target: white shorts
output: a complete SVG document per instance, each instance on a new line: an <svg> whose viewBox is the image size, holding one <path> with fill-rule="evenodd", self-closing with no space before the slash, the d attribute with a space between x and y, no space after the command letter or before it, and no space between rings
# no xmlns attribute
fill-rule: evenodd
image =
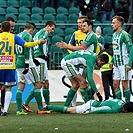
<svg viewBox="0 0 133 133"><path fill-rule="evenodd" d="M42 82L46 80L48 80L48 72L47 61L43 60L45 59L38 58L34 58L38 60L40 64L37 68L38 72L40 76L40 81Z"/></svg>
<svg viewBox="0 0 133 133"><path fill-rule="evenodd" d="M69 62L69 63L63 59L61 61L61 66L64 71L65 71L66 75L69 79L72 78L74 78L76 75L80 74L76 67L72 64Z"/></svg>
<svg viewBox="0 0 133 133"><path fill-rule="evenodd" d="M76 107L76 113L82 114L80 113L86 113L87 110L90 110L92 105L95 101L96 100L91 100L83 104Z"/></svg>
<svg viewBox="0 0 133 133"><path fill-rule="evenodd" d="M39 81L39 76L37 72L36 68L30 68L27 74L23 74L23 71L26 69L22 68L18 68L20 69L16 69L18 78L18 83L21 82L27 84L25 83L29 84L34 83Z"/></svg>
<svg viewBox="0 0 133 133"><path fill-rule="evenodd" d="M114 65L113 74L113 79L116 80L131 80L132 78L132 72L130 71L127 72L124 65L122 66L115 67Z"/></svg>

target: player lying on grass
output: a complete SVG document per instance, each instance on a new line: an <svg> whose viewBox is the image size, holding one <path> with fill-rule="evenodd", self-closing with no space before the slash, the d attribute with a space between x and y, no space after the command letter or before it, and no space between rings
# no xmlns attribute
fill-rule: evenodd
<svg viewBox="0 0 133 133"><path fill-rule="evenodd" d="M97 100L91 100L84 104L78 106L72 107L63 106L53 105L48 105L46 108L49 110L56 111L54 112L68 113L75 114L73 113L84 114L92 114L107 113L111 113L128 112L133 112L133 102L130 102L126 103L123 101L119 99L112 99L114 98L110 99L100 102Z"/></svg>

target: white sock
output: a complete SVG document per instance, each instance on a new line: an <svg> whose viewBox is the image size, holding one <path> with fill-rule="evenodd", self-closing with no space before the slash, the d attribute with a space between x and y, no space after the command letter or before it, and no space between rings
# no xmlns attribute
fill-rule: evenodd
<svg viewBox="0 0 133 133"><path fill-rule="evenodd" d="M77 93L75 93L75 94L71 103L72 103L72 107L76 106Z"/></svg>
<svg viewBox="0 0 133 133"><path fill-rule="evenodd" d="M12 92L7 91L5 94L5 99L4 108L4 112L7 112L9 107L12 96Z"/></svg>

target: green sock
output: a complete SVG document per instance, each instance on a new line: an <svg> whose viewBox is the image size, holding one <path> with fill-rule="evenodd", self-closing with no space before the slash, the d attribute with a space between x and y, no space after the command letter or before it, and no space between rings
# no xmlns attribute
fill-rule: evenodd
<svg viewBox="0 0 133 133"><path fill-rule="evenodd" d="M34 88L32 89L31 90L25 102L25 105L28 105L30 101L34 98Z"/></svg>
<svg viewBox="0 0 133 133"><path fill-rule="evenodd" d="M47 105L50 105L50 98L49 93L50 95L49 90L50 89L43 88L43 94L45 101Z"/></svg>
<svg viewBox="0 0 133 133"><path fill-rule="evenodd" d="M68 107L64 106L53 105L49 105L46 107L50 110L54 110L52 111L64 113L67 111Z"/></svg>
<svg viewBox="0 0 133 133"><path fill-rule="evenodd" d="M130 89L128 87L125 91L124 89L124 95L126 102L129 102L130 100Z"/></svg>
<svg viewBox="0 0 133 133"><path fill-rule="evenodd" d="M85 103L88 101L89 101L88 91L87 88L80 88L80 91L82 95L82 97Z"/></svg>
<svg viewBox="0 0 133 133"><path fill-rule="evenodd" d="M77 91L78 90L76 90L72 88L70 88L69 93L68 91L66 102L65 100L64 106L69 106L74 96Z"/></svg>
<svg viewBox="0 0 133 133"><path fill-rule="evenodd" d="M115 92L116 97L117 99L121 99L122 95L121 96L121 91L119 90Z"/></svg>
<svg viewBox="0 0 133 133"><path fill-rule="evenodd" d="M21 113L22 109L22 92L24 91L18 90L17 89L16 95L16 99L17 111L20 111Z"/></svg>
<svg viewBox="0 0 133 133"><path fill-rule="evenodd" d="M42 101L41 93L41 89L39 88L34 88L34 96L36 100L38 107L39 110L43 110Z"/></svg>
<svg viewBox="0 0 133 133"><path fill-rule="evenodd" d="M89 88L88 86L87 91L89 99L90 101L90 99L94 99L94 95L93 97L94 94L90 86Z"/></svg>

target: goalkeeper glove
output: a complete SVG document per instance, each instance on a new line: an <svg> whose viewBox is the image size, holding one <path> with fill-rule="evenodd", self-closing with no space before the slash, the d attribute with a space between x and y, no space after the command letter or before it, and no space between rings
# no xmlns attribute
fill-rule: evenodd
<svg viewBox="0 0 133 133"><path fill-rule="evenodd" d="M100 103L102 101L102 97L100 93L98 91L96 94L99 99Z"/></svg>

